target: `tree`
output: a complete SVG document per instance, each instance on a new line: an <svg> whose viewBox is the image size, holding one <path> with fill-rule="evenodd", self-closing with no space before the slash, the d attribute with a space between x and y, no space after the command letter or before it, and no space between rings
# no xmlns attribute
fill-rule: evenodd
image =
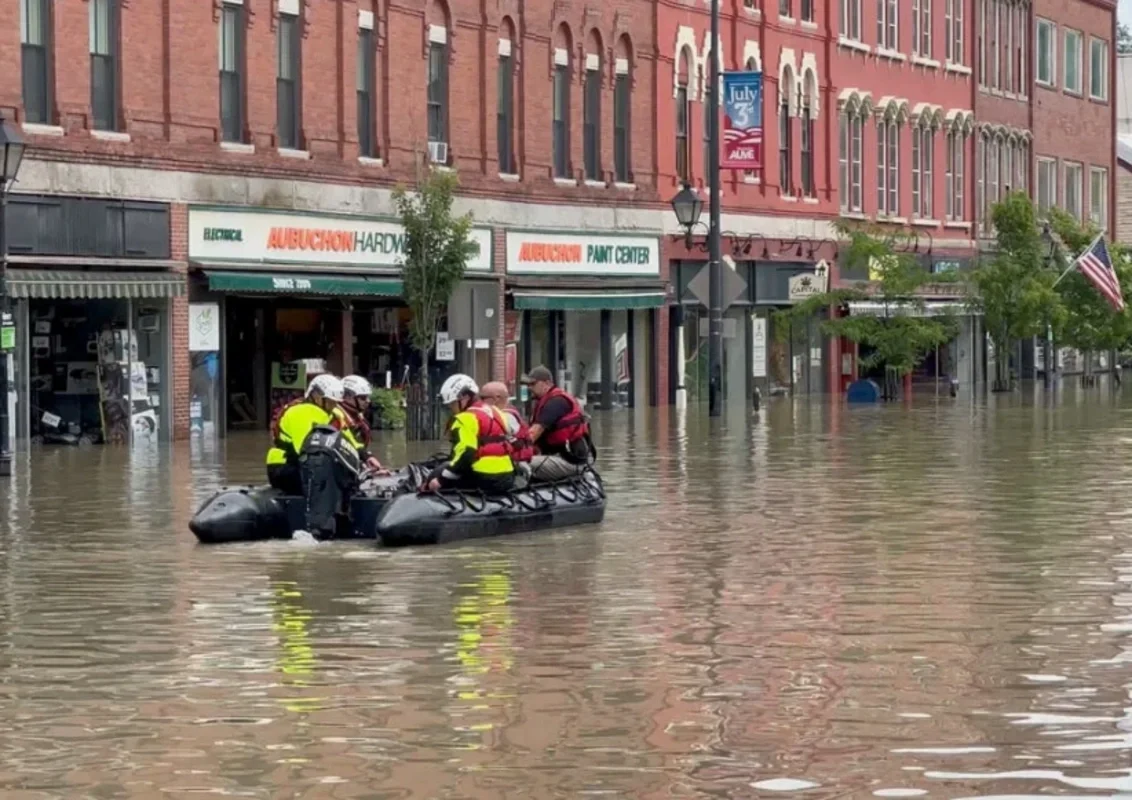
<svg viewBox="0 0 1132 800"><path fill-rule="evenodd" d="M1132 36L1127 25L1123 23L1118 23L1117 36L1117 53L1122 55L1132 53Z"/></svg>
<svg viewBox="0 0 1132 800"><path fill-rule="evenodd" d="M1113 241L1108 247L1126 304L1125 310L1116 312L1095 286L1076 269L1066 272L1057 285L1056 290L1065 308L1065 313L1056 332L1059 341L1086 354L1086 374L1091 374L1091 352L1122 349L1132 338L1132 316L1126 308L1132 301L1132 270L1126 248ZM1077 219L1055 208L1050 214L1049 222L1053 232L1064 245L1056 259L1059 276L1069 267L1073 259L1092 243L1099 231L1093 225L1083 226Z"/></svg>
<svg viewBox="0 0 1132 800"><path fill-rule="evenodd" d="M787 335L791 322L852 301L870 301L879 305L878 313L836 317L822 321L822 331L868 347L871 351L860 359L865 368L881 366L886 369L885 398L894 397L894 383L913 370L933 350L953 337L957 328L951 315L927 316L922 290L927 285L948 279L928 273L902 245L906 244L907 235L841 224L838 232L850 242L840 250L839 261L846 272L868 272L870 283L849 288L835 289L809 298L788 310L775 313L777 335Z"/></svg>
<svg viewBox="0 0 1132 800"><path fill-rule="evenodd" d="M996 250L989 258L984 258L971 276L971 288L975 291L968 302L975 312L981 314L997 353L994 391L1007 391L1010 387L1008 349L1015 341L1043 334L1049 325L1056 329L1063 321L1065 310L1052 286L1057 276L1044 260L1047 249L1042 240L1034 207L1027 195L1015 191L993 207L992 213L996 234Z"/></svg>
<svg viewBox="0 0 1132 800"><path fill-rule="evenodd" d="M453 216L452 207L458 182L453 172L430 170L420 177L415 191L411 193L399 186L393 193L393 200L399 214L404 231L402 278L406 303L412 312L409 328L410 343L421 356L421 383L426 398L429 392L427 367L429 355L434 347L440 319L453 292L463 277L467 260L476 254L478 244L470 238L472 215Z"/></svg>

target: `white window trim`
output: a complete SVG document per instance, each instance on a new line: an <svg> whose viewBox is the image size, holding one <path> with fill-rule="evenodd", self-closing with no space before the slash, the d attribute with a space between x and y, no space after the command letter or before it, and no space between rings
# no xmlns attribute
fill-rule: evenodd
<svg viewBox="0 0 1132 800"><path fill-rule="evenodd" d="M1041 210L1041 178L1043 165L1051 166L1047 173L1051 180L1049 204L1050 208L1058 206L1058 171L1058 159L1051 157L1037 156L1035 170L1036 175L1034 191L1036 204Z"/></svg>
<svg viewBox="0 0 1132 800"><path fill-rule="evenodd" d="M1084 55L1083 51L1086 38L1082 31L1070 28L1064 28L1062 39L1063 54L1062 61L1062 86L1065 93L1077 96L1083 96L1085 91L1083 70ZM1069 84L1067 69L1069 65L1067 41L1071 35L1076 35L1078 42L1077 76L1078 86L1074 90Z"/></svg>
<svg viewBox="0 0 1132 800"><path fill-rule="evenodd" d="M1085 172L1083 163L1078 161L1062 160L1061 165L1062 194L1063 194L1061 206L1065 212L1075 217L1079 221L1083 219L1085 206L1084 199L1084 180ZM1078 194L1078 207L1075 214L1068 206L1068 190L1072 183L1069 176L1071 171L1076 171L1078 178L1076 182Z"/></svg>
<svg viewBox="0 0 1132 800"><path fill-rule="evenodd" d="M1109 201L1109 169L1102 167L1091 166L1089 170L1089 202L1088 219L1095 224L1098 224L1102 231L1107 230L1109 222L1109 211L1108 207ZM1104 177L1104 184L1102 188L1101 199L1101 219L1099 223L1094 219L1092 197L1092 189L1093 179L1096 175L1100 175Z"/></svg>
<svg viewBox="0 0 1132 800"><path fill-rule="evenodd" d="M1108 56L1109 48L1109 42L1099 37L1090 36L1088 45L1089 80L1088 95L1090 99L1100 101L1107 102L1109 94L1109 73L1108 68L1102 71L1102 80L1103 94L1099 95L1093 94L1092 89L1092 52L1094 43L1099 43L1103 45L1105 49L1105 56L1103 60L1106 67L1111 63Z"/></svg>
<svg viewBox="0 0 1132 800"><path fill-rule="evenodd" d="M1039 85L1051 88L1056 87L1058 60L1057 56L1058 26L1053 21L1038 17L1035 22L1035 44L1034 48L1036 61L1035 66L1035 82ZM1050 67L1049 71L1050 79L1046 80L1042 79L1040 73L1040 67L1043 54L1039 45L1039 29L1047 25L1050 29L1049 41L1050 45L1049 60Z"/></svg>

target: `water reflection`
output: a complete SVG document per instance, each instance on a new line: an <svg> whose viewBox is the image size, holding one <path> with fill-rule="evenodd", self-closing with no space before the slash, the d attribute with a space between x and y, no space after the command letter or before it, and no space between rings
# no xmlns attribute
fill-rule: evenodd
<svg viewBox="0 0 1132 800"><path fill-rule="evenodd" d="M244 435L172 448L45 448L24 459L0 492L0 788L5 798L227 795L357 798L698 797L1104 797L1132 793L1132 551L1127 494L1132 423L1121 396L1066 390L1059 405L1040 393L975 403L920 398L909 407L851 409L818 402L769 401L757 415L735 411L711 421L697 409L605 414L595 429L611 503L603 526L426 550L382 552L364 545L198 548L184 525L199 503L220 485L262 481L262 437ZM379 443L383 460L398 461L430 452L390 438Z"/></svg>

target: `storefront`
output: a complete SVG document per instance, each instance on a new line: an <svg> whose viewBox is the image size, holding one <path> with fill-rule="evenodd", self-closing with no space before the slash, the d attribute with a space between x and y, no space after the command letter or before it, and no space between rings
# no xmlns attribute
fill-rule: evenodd
<svg viewBox="0 0 1132 800"><path fill-rule="evenodd" d="M543 363L555 373L558 384L594 409L656 405L659 312L666 302L666 285L660 280L659 240L655 237L510 230L506 234L506 281L510 313L505 335L508 351L508 377L515 392L522 397L522 389L514 385L516 374Z"/></svg>
<svg viewBox="0 0 1132 800"><path fill-rule="evenodd" d="M155 442L173 436L172 308L186 292L185 264L171 261L170 212L166 204L74 197L17 194L9 197L7 209L9 260L8 287L14 302L16 345L12 364L16 398L15 435L48 444Z"/></svg>
<svg viewBox="0 0 1132 800"><path fill-rule="evenodd" d="M402 385L420 364L406 334L410 313L403 302L400 268L404 250L404 231L397 222L382 219L212 207L194 207L189 210L189 257L194 276L191 286L190 319L206 316L220 321L214 338L191 352L194 391L203 429L211 422L216 430L266 427L273 409L303 390L308 379L322 370L366 375L376 387ZM466 266L466 284L493 284L491 229L475 228L472 233L479 250Z"/></svg>

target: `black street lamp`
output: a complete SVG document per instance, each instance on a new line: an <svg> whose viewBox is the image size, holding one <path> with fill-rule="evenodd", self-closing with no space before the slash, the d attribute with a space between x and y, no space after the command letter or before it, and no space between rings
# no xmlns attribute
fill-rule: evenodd
<svg viewBox="0 0 1132 800"><path fill-rule="evenodd" d="M26 145L21 133L11 122L0 116L0 477L10 476L12 471L12 452L9 428L9 386L8 355L14 347L14 328L11 317L7 277L7 263L8 253L6 231L7 192L15 180L21 164Z"/></svg>

